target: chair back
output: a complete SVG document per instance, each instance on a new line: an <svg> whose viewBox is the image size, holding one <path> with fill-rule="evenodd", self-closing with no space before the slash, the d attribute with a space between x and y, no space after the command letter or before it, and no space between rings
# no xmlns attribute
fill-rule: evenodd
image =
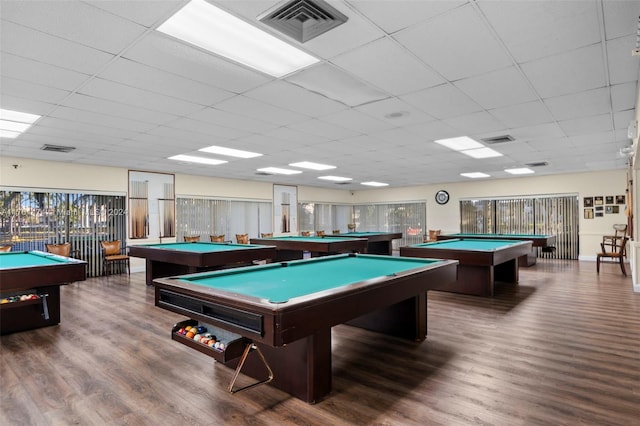
<svg viewBox="0 0 640 426"><path fill-rule="evenodd" d="M70 257L71 253L71 244L69 243L63 243L59 244L45 244L45 248L48 253L50 253L66 257Z"/></svg>
<svg viewBox="0 0 640 426"><path fill-rule="evenodd" d="M225 235L223 234L221 235L210 235L210 241L213 242L224 242L225 240Z"/></svg>
<svg viewBox="0 0 640 426"><path fill-rule="evenodd" d="M310 236L310 231L302 231L301 234L301 236Z"/></svg>
<svg viewBox="0 0 640 426"><path fill-rule="evenodd" d="M353 232L354 230L355 232L356 225L355 223L351 223L347 225L349 231Z"/></svg>
<svg viewBox="0 0 640 426"><path fill-rule="evenodd" d="M0 245L0 252L10 252L12 248L12 245Z"/></svg>
<svg viewBox="0 0 640 426"><path fill-rule="evenodd" d="M624 256L627 240L626 236L604 236L601 244L602 256L607 257L613 257Z"/></svg>
<svg viewBox="0 0 640 426"><path fill-rule="evenodd" d="M121 254L121 243L118 239L114 241L100 241L104 254L107 256L113 255L117 255Z"/></svg>
<svg viewBox="0 0 640 426"><path fill-rule="evenodd" d="M273 237L273 233L261 233L261 238L271 238Z"/></svg>
<svg viewBox="0 0 640 426"><path fill-rule="evenodd" d="M236 239L238 244L249 244L249 238L248 234L236 234Z"/></svg>
<svg viewBox="0 0 640 426"><path fill-rule="evenodd" d="M323 230L318 230L320 231L316 231L316 236L320 237L324 237L325 235L325 231Z"/></svg>
<svg viewBox="0 0 640 426"><path fill-rule="evenodd" d="M440 229L434 230L430 229L429 231L428 229L428 234L423 236L423 242L428 242L437 241L437 236L441 235L441 231Z"/></svg>
<svg viewBox="0 0 640 426"><path fill-rule="evenodd" d="M332 231L332 234L336 235L341 233L340 229L336 229Z"/></svg>
<svg viewBox="0 0 640 426"><path fill-rule="evenodd" d="M196 242L200 241L200 236L184 236L184 241L187 242Z"/></svg>

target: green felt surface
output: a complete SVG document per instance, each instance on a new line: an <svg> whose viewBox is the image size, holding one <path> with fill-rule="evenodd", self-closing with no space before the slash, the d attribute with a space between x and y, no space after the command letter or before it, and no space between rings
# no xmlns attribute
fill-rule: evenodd
<svg viewBox="0 0 640 426"><path fill-rule="evenodd" d="M457 250L465 250L488 251L495 250L522 243L521 241L505 240L481 239L476 240L470 239L459 240L457 239L453 239L449 240L443 240L435 242L425 243L413 245L410 247L446 249Z"/></svg>
<svg viewBox="0 0 640 426"><path fill-rule="evenodd" d="M503 238L546 238L551 235L531 234L484 234L462 233L456 233L452 234L448 234L446 235L467 238L480 237L484 238L487 237L498 239Z"/></svg>
<svg viewBox="0 0 640 426"><path fill-rule="evenodd" d="M258 248L263 246L247 244L215 243L202 242L182 242L178 243L170 243L156 244L140 245L140 247L146 247L167 250L194 252L200 253L217 252L244 249Z"/></svg>
<svg viewBox="0 0 640 426"><path fill-rule="evenodd" d="M440 260L361 255L357 256L339 255L315 259L289 262L286 267L279 263L262 266L209 273L197 276L182 278L194 284L264 299L277 303L286 301L290 299L371 279L385 276L442 262Z"/></svg>
<svg viewBox="0 0 640 426"><path fill-rule="evenodd" d="M28 267L32 267L54 265L68 263L64 258L41 252L9 252L5 253L0 253L0 269L6 269Z"/></svg>
<svg viewBox="0 0 640 426"><path fill-rule="evenodd" d="M348 232L346 233L341 233L336 236L352 237L357 238L362 238L374 235L378 235L393 234L389 232Z"/></svg>
<svg viewBox="0 0 640 426"><path fill-rule="evenodd" d="M306 242L325 243L330 242L349 241L353 241L355 238L345 237L337 237L329 236L325 237L299 236L282 236L280 237L261 238L261 240L286 241Z"/></svg>

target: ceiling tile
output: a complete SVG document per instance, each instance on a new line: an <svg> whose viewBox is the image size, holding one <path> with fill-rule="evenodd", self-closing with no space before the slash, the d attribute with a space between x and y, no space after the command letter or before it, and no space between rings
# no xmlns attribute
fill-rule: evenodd
<svg viewBox="0 0 640 426"><path fill-rule="evenodd" d="M320 94L308 91L297 85L281 80L276 80L244 93L245 96L254 99L292 111L297 111L311 117L318 117L346 109L346 105L328 98Z"/></svg>
<svg viewBox="0 0 640 426"><path fill-rule="evenodd" d="M608 88L601 88L599 89L591 90L572 94L549 98L543 100L557 121L567 120L580 117L607 113L611 111L610 92Z"/></svg>
<svg viewBox="0 0 640 426"><path fill-rule="evenodd" d="M583 117L559 122L560 126L568 136L584 135L590 133L595 133L611 131L613 130L612 118L610 114L603 114L589 117Z"/></svg>
<svg viewBox="0 0 640 426"><path fill-rule="evenodd" d="M597 44L574 50L570 52L548 57L530 62L521 65L523 71L533 85L538 94L543 98L547 98L605 86L605 80L601 44Z"/></svg>
<svg viewBox="0 0 640 426"><path fill-rule="evenodd" d="M56 37L114 54L119 53L146 30L144 27L101 10L81 1L67 0L62 2L54 1L10 1L2 3L2 19L8 21L17 23Z"/></svg>
<svg viewBox="0 0 640 426"><path fill-rule="evenodd" d="M36 30L14 24L3 20L0 31L3 42L0 46L3 52L9 53L59 67L73 70L80 73L93 74L105 66L114 56L110 54L59 38L48 35Z"/></svg>
<svg viewBox="0 0 640 426"><path fill-rule="evenodd" d="M531 86L516 67L512 66L507 68L476 76L454 82L454 85L487 110L488 109L532 101L537 99L536 93L532 90Z"/></svg>
<svg viewBox="0 0 640 426"><path fill-rule="evenodd" d="M313 92L319 93L329 98L343 103L349 106L355 106L387 98L387 94L369 85L363 81L329 64L320 64L301 71L286 78L289 81Z"/></svg>
<svg viewBox="0 0 640 426"><path fill-rule="evenodd" d="M430 0L427 2L423 2L412 0L396 0L392 1L382 0L376 0L360 1L356 0L354 1L348 1L354 8L358 10L370 19L387 33L392 33L417 23L425 21L469 2L467 1L455 0Z"/></svg>
<svg viewBox="0 0 640 426"><path fill-rule="evenodd" d="M156 32L149 34L125 52L124 57L186 78L191 79L236 93L241 93L273 79L263 74L253 71L209 53Z"/></svg>
<svg viewBox="0 0 640 426"><path fill-rule="evenodd" d="M129 1L97 1L91 0L91 6L105 10L113 14L147 27L151 27L154 23L156 24L165 20L179 9L185 2L185 0L159 0Z"/></svg>
<svg viewBox="0 0 640 426"><path fill-rule="evenodd" d="M490 32L471 5L466 5L426 22L395 33L393 37L447 79L452 81L506 67L513 63L502 47Z"/></svg>
<svg viewBox="0 0 640 426"><path fill-rule="evenodd" d="M521 104L505 107L493 109L489 111L489 112L508 127L520 127L551 122L553 119L549 111L541 101L534 101Z"/></svg>
<svg viewBox="0 0 640 426"><path fill-rule="evenodd" d="M183 77L126 59L120 58L109 65L106 69L99 74L100 78L147 91L207 106L234 96L234 93L216 87Z"/></svg>
<svg viewBox="0 0 640 426"><path fill-rule="evenodd" d="M613 111L620 111L634 108L636 100L636 94L638 93L637 82L634 82L612 85L611 90L612 107Z"/></svg>
<svg viewBox="0 0 640 426"><path fill-rule="evenodd" d="M638 28L638 18L640 15L640 3L636 0L618 0L616 1L603 1L602 5L604 13L604 18L606 39L609 40L623 36L631 35L636 33Z"/></svg>
<svg viewBox="0 0 640 426"><path fill-rule="evenodd" d="M78 87L90 77L86 74L80 73L29 59L11 54L5 53L0 56L0 61L2 68L2 77L11 77L20 80L25 80L38 85L71 91Z"/></svg>
<svg viewBox="0 0 640 426"><path fill-rule="evenodd" d="M307 120L309 116L284 109L255 100L242 95L239 95L216 104L215 108L242 116L258 119L278 125L284 125Z"/></svg>
<svg viewBox="0 0 640 426"><path fill-rule="evenodd" d="M468 135L474 135L488 132L505 131L502 133L506 133L505 126L494 117L485 111L481 111L472 113L443 120L446 124L458 130L463 134Z"/></svg>
<svg viewBox="0 0 640 426"><path fill-rule="evenodd" d="M451 85L445 84L437 87L427 89L402 96L399 98L410 104L437 118L444 119L482 110L482 108L458 89Z"/></svg>
<svg viewBox="0 0 640 426"><path fill-rule="evenodd" d="M328 138L332 140L340 138L356 136L358 132L342 127L317 119L312 119L307 121L293 124L289 126L290 128L314 135Z"/></svg>
<svg viewBox="0 0 640 426"><path fill-rule="evenodd" d="M33 84L29 82L7 77L2 77L0 80L0 92L3 96L6 95L45 102L53 104L57 104L68 96L71 92L67 90L58 89L50 87Z"/></svg>
<svg viewBox="0 0 640 426"><path fill-rule="evenodd" d="M394 126L401 126L410 125L433 121L435 118L415 107L397 98L389 98L383 100L362 105L354 108L355 109L381 120L383 120Z"/></svg>
<svg viewBox="0 0 640 426"><path fill-rule="evenodd" d="M507 0L500 1L492 0L480 0L477 4L517 62L521 63L586 46L600 42L600 34L597 10L598 2L566 1L526 1L518 2Z"/></svg>
<svg viewBox="0 0 640 426"><path fill-rule="evenodd" d="M390 129L394 126L384 121L376 119L368 115L351 108L350 110L343 111L325 116L320 119L323 121L347 128L363 134L373 134L379 131Z"/></svg>
<svg viewBox="0 0 640 426"><path fill-rule="evenodd" d="M332 59L332 63L353 74L358 75L373 85L393 95L401 95L409 92L439 85L446 81L435 72L406 51L403 47L389 38L382 38Z"/></svg>
<svg viewBox="0 0 640 426"><path fill-rule="evenodd" d="M632 56L630 51L637 46L636 36L628 36L613 40L607 41L607 49L609 72L609 79L612 84L616 84L637 81L640 68L640 59L636 56Z"/></svg>

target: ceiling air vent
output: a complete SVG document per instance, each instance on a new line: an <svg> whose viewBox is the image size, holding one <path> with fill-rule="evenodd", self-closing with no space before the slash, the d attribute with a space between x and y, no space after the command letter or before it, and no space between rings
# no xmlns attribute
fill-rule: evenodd
<svg viewBox="0 0 640 426"><path fill-rule="evenodd" d="M512 136L508 135L502 135L504 136L499 136L480 139L487 144L496 144L508 142L515 140Z"/></svg>
<svg viewBox="0 0 640 426"><path fill-rule="evenodd" d="M67 153L72 151L76 149L76 147L45 144L41 148L41 150L48 151L64 153Z"/></svg>
<svg viewBox="0 0 640 426"><path fill-rule="evenodd" d="M334 184L339 185L347 185L351 183L352 182L334 182Z"/></svg>
<svg viewBox="0 0 640 426"><path fill-rule="evenodd" d="M527 163L525 165L529 167L538 167L547 166L549 162L543 161L539 162L535 162Z"/></svg>
<svg viewBox="0 0 640 426"><path fill-rule="evenodd" d="M272 176L273 174L265 172L257 172L254 174L261 176Z"/></svg>
<svg viewBox="0 0 640 426"><path fill-rule="evenodd" d="M349 18L323 0L292 0L279 4L258 16L258 20L284 34L302 43L306 42L346 22Z"/></svg>

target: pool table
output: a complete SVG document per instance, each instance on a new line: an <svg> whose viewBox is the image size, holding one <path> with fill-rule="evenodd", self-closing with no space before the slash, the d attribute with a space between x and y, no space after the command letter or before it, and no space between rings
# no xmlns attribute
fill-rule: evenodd
<svg viewBox="0 0 640 426"><path fill-rule="evenodd" d="M152 285L155 278L186 274L215 269L219 269L226 266L231 266L243 263L247 264L255 260L269 260L275 257L276 251L274 247L255 245L224 243L196 242L180 242L176 243L170 243L135 245L129 245L129 256L146 258L146 285Z"/></svg>
<svg viewBox="0 0 640 426"><path fill-rule="evenodd" d="M437 240L469 238L476 239L497 239L504 240L527 241L532 241L532 250L528 253L526 257L524 256L519 259L519 266L531 266L536 264L537 258L537 247L553 247L556 243L556 235L525 234L486 234L464 233L453 233L455 234L438 235Z"/></svg>
<svg viewBox="0 0 640 426"><path fill-rule="evenodd" d="M9 296L29 294L37 294L37 299L0 304L0 333L5 334L58 324L60 320L60 286L71 282L82 281L86 280L86 261L79 260L38 251L14 252L0 253L0 296L3 300Z"/></svg>
<svg viewBox="0 0 640 426"><path fill-rule="evenodd" d="M495 281L517 283L519 278L518 269L518 258L525 255L531 251L532 241L524 241L477 239L452 239L413 245L400 248L400 256L428 258L455 259L459 261L457 282L452 285L448 285L439 290L482 296L493 296Z"/></svg>
<svg viewBox="0 0 640 426"><path fill-rule="evenodd" d="M365 253L367 248L367 239L363 238L341 237L327 237L283 236L278 236L267 238L251 238L250 243L275 246L277 250L275 261L280 261L302 259L304 256L304 252L310 252L311 257L318 257L332 254L356 252Z"/></svg>
<svg viewBox="0 0 640 426"><path fill-rule="evenodd" d="M261 265L249 268L238 268L155 280L155 305L238 335L258 348L273 371L274 378L270 384L312 404L324 397L331 391L331 327L344 323L418 341L426 339L427 315L426 292L432 288L444 286L455 281L457 262L451 260L406 258L352 253ZM242 373L257 378L265 373L259 357L247 357L245 364L239 363L239 358L224 359L224 364L232 368L242 367Z"/></svg>
<svg viewBox="0 0 640 426"><path fill-rule="evenodd" d="M346 237L355 238L365 238L367 241L367 248L366 253L371 254L381 254L392 255L392 241L395 239L402 239L402 233L388 232L348 232L337 234L328 235L325 237L340 238Z"/></svg>

